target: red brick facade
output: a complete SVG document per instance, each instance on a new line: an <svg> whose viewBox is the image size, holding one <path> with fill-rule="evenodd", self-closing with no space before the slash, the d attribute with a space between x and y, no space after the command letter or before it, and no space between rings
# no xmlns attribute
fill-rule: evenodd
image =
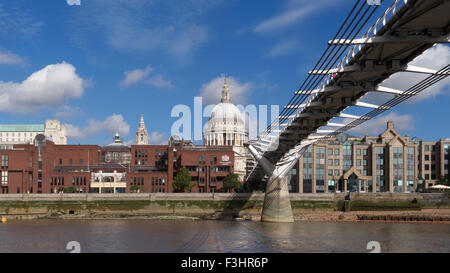
<svg viewBox="0 0 450 273"><path fill-rule="evenodd" d="M192 179L195 184L191 192L211 192L222 191L222 180L229 172L233 172L234 154L231 146L214 147L194 146L145 145L119 146L75 145L55 145L52 141L46 140L39 145L16 145L4 147L0 150L0 156L2 160L1 171L1 193L52 193L57 192L59 188L75 188L77 192L85 193L90 192L91 175L100 171L126 173L126 192L139 188L139 192L173 192L172 181L178 169L184 167L189 168Z"/></svg>

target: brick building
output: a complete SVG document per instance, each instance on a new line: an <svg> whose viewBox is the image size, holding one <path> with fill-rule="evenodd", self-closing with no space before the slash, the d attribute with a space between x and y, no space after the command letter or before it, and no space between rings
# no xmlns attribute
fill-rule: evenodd
<svg viewBox="0 0 450 273"><path fill-rule="evenodd" d="M69 189L82 193L92 192L99 193L118 193L135 191L144 192L173 192L172 182L177 170L182 167L186 167L190 170L194 184L193 192L213 192L220 191L222 187L221 183L226 174L233 171L234 156L232 147L210 147L186 145L172 141L169 145L134 145L130 146L124 145L117 132L112 143L103 147L96 145L55 145L51 139L41 134L37 135L33 144L15 144L1 145L0 149L1 165L1 193L56 193L62 188Z"/></svg>

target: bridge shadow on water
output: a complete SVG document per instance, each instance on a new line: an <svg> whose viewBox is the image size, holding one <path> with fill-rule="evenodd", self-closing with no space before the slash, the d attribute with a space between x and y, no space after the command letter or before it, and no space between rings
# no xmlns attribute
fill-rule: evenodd
<svg viewBox="0 0 450 273"><path fill-rule="evenodd" d="M220 193L216 193L214 199L219 200L225 202L225 206L222 211L215 215L218 219L227 220L257 220L254 218L260 218L264 201L265 183L256 183L246 182L238 191L233 193L232 197L230 199L228 194L221 195Z"/></svg>

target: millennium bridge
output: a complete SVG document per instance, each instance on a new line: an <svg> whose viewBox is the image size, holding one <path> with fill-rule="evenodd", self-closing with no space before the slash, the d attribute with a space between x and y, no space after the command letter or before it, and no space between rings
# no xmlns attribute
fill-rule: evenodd
<svg viewBox="0 0 450 273"><path fill-rule="evenodd" d="M245 144L257 162L246 179L250 181L266 181L266 191L261 220L269 222L292 222L293 218L288 189L287 174L311 143L325 140L352 128L392 108L403 101L414 96L447 77L450 72L450 63L438 70L414 66L409 63L429 49L439 43L449 43L450 0L402 0L384 1L379 6L373 1L360 0L355 3L333 38L329 41L326 49L299 88L277 118L254 139ZM412 85L407 90L400 90L383 85L383 82L398 72L422 73L428 75L425 79ZM385 102L380 105L360 101L368 92L376 92L383 95ZM354 115L356 108L367 109L363 115ZM377 10L382 12L381 7L386 9L379 18L375 17ZM335 121L339 119L347 122Z"/></svg>

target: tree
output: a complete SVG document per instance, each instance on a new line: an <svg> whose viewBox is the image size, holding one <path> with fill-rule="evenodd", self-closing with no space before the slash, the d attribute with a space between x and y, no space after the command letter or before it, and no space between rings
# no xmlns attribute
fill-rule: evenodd
<svg viewBox="0 0 450 273"><path fill-rule="evenodd" d="M76 188L72 186L67 188L64 190L64 191L68 193L76 193L78 191L77 188Z"/></svg>
<svg viewBox="0 0 450 273"><path fill-rule="evenodd" d="M143 192L142 188L136 185L134 185L130 187L130 192Z"/></svg>
<svg viewBox="0 0 450 273"><path fill-rule="evenodd" d="M191 177L187 168L180 168L177 173L177 174L174 179L173 183L173 187L175 191L180 192L185 192L185 190L191 191L191 190L195 183L191 183Z"/></svg>
<svg viewBox="0 0 450 273"><path fill-rule="evenodd" d="M441 185L449 185L449 180L444 177L445 176L440 176L440 177L436 184Z"/></svg>
<svg viewBox="0 0 450 273"><path fill-rule="evenodd" d="M239 189L241 186L238 175L233 173L230 173L224 178L223 183L223 189L226 191L228 191L232 189Z"/></svg>

